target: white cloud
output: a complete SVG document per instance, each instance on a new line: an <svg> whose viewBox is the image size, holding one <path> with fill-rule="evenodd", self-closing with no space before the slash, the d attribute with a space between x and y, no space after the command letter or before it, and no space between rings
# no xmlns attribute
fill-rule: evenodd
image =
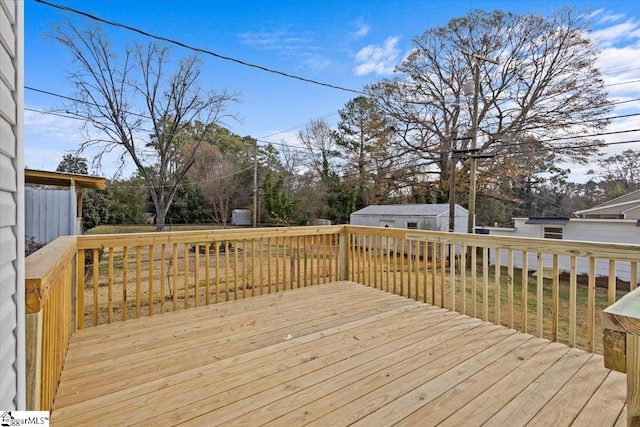
<svg viewBox="0 0 640 427"><path fill-rule="evenodd" d="M240 39L243 44L269 50L287 50L300 48L302 46L307 44L310 40L306 35L302 35L282 30L270 31L248 32L239 34Z"/></svg>
<svg viewBox="0 0 640 427"><path fill-rule="evenodd" d="M603 48L613 46L619 43L640 38L640 24L633 20L627 20L625 22L593 31L590 36Z"/></svg>
<svg viewBox="0 0 640 427"><path fill-rule="evenodd" d="M356 23L356 31L352 33L352 37L355 38L360 38L365 36L369 33L371 28L369 25L362 22L358 22L360 23Z"/></svg>
<svg viewBox="0 0 640 427"><path fill-rule="evenodd" d="M303 63L306 68L310 69L315 72L320 72L327 68L331 65L331 60L328 59L320 55L307 53L309 54L303 55Z"/></svg>
<svg viewBox="0 0 640 427"><path fill-rule="evenodd" d="M399 40L398 37L390 37L385 42L383 46L375 45L370 45L363 48L356 54L356 64L358 64L354 70L356 75L361 76L367 75L373 73L380 75L391 74L398 62L400 52L397 46Z"/></svg>
<svg viewBox="0 0 640 427"><path fill-rule="evenodd" d="M614 14L606 13L605 15L599 18L598 23L599 24L605 24L607 23L619 21L619 20L624 19L625 15L623 14Z"/></svg>
<svg viewBox="0 0 640 427"><path fill-rule="evenodd" d="M92 127L88 134L83 127L83 121L61 116L27 110L24 117L25 127L25 167L42 170L55 171L65 154L75 154L86 137L98 138L101 134ZM90 173L96 173L103 176L110 177L114 175L118 169L119 163L120 150L116 149L105 154L102 159L101 169L97 169L92 166L92 160L98 149L89 149L80 155L88 160ZM134 169L126 168L124 177L130 175ZM45 111L41 108L32 108L36 110Z"/></svg>

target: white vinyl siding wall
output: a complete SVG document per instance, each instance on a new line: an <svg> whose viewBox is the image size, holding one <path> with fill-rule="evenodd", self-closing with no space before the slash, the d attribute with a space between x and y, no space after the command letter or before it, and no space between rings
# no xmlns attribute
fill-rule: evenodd
<svg viewBox="0 0 640 427"><path fill-rule="evenodd" d="M25 408L24 295L24 209L23 116L23 1L13 0L0 0L0 258L0 410L21 410Z"/></svg>
<svg viewBox="0 0 640 427"><path fill-rule="evenodd" d="M562 239L570 241L584 241L629 244L640 244L640 229L635 220L616 220L571 218L562 228ZM560 228L552 225L534 224L526 224L527 218L514 218L514 229L508 229L490 228L490 235L521 237L519 238L532 238L548 237L545 233L545 228ZM631 265L627 262L619 262L617 266L617 273L620 280L629 281L631 276ZM607 276L609 272L609 263L604 260L596 260L596 276ZM577 274L587 274L589 270L588 258L578 258L577 263ZM560 271L570 271L570 257L559 257ZM535 252L528 252L528 266L532 269L536 268L537 262L537 256ZM519 269L522 265L522 254L517 251L514 255L514 265ZM551 268L553 264L551 256L543 259L544 267ZM506 266L508 258L504 249L501 253L501 265ZM490 264L495 264L495 250L491 249L490 254ZM638 271L640 275L640 265Z"/></svg>

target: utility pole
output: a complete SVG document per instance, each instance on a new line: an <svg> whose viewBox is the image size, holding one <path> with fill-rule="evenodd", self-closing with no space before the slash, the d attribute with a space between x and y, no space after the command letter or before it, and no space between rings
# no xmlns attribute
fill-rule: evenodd
<svg viewBox="0 0 640 427"><path fill-rule="evenodd" d="M477 141L478 113L479 95L479 87L480 69L478 59L474 57L474 87L473 104L471 137L471 145L470 149L472 153L476 151ZM476 160L474 156L471 156L470 161L470 176L468 210L468 217L467 232L473 234L475 225L475 212L476 190Z"/></svg>
<svg viewBox="0 0 640 427"><path fill-rule="evenodd" d="M456 152L457 129L453 131L453 136L451 140L450 149L451 154L450 163L450 167L449 206L449 231L454 233L455 229L455 185L456 163L457 159Z"/></svg>
<svg viewBox="0 0 640 427"><path fill-rule="evenodd" d="M472 57L474 61L474 89L473 104L471 138L471 143L470 152L474 154L477 150L478 116L478 110L480 86L480 71L479 60L486 61L494 64L499 65L498 61L485 57L475 53L471 53L463 52L464 54ZM473 234L475 225L476 186L476 156L470 156L470 182L468 208L468 217L467 232Z"/></svg>
<svg viewBox="0 0 640 427"><path fill-rule="evenodd" d="M254 162L253 190L253 227L256 228L258 224L258 213L259 209L258 202L258 181L257 177L258 173L258 142L256 139L255 143Z"/></svg>

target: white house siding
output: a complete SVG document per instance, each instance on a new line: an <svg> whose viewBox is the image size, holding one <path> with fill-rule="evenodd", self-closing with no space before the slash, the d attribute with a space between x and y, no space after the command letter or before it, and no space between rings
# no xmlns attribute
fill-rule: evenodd
<svg viewBox="0 0 640 427"><path fill-rule="evenodd" d="M25 408L24 299L24 216L23 111L23 0L0 0L0 211L0 402L0 410L20 410Z"/></svg>
<svg viewBox="0 0 640 427"><path fill-rule="evenodd" d="M26 186L25 191L25 234L28 238L32 238L38 243L47 244L61 236L78 234L76 230L76 218L77 212L75 187L40 187Z"/></svg>
<svg viewBox="0 0 640 427"><path fill-rule="evenodd" d="M563 240L615 243L634 244L640 245L640 227L636 226L637 221L633 220L576 219L570 219L563 227ZM542 238L544 227L560 227L556 225L526 224L527 218L515 218L513 229L495 228L489 228L490 234L527 238ZM630 281L631 266L629 262L617 262L616 267L616 276L621 280ZM609 260L596 260L596 276L609 276ZM577 274L587 274L589 270L589 258L577 258ZM528 253L527 260L529 269L533 270L537 269L537 253ZM559 259L559 266L562 271L570 271L570 258L562 255ZM514 263L517 268L522 267L522 253L517 250L514 254ZM547 255L543 260L543 267L552 268L553 264L552 255ZM507 266L507 251L502 249L500 262L502 266ZM490 250L490 263L495 265L495 250Z"/></svg>

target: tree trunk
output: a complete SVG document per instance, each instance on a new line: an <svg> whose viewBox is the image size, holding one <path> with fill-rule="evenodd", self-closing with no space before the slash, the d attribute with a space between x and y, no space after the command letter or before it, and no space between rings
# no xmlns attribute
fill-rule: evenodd
<svg viewBox="0 0 640 427"><path fill-rule="evenodd" d="M156 231L164 231L165 227L166 214L164 209L157 207L156 208Z"/></svg>

